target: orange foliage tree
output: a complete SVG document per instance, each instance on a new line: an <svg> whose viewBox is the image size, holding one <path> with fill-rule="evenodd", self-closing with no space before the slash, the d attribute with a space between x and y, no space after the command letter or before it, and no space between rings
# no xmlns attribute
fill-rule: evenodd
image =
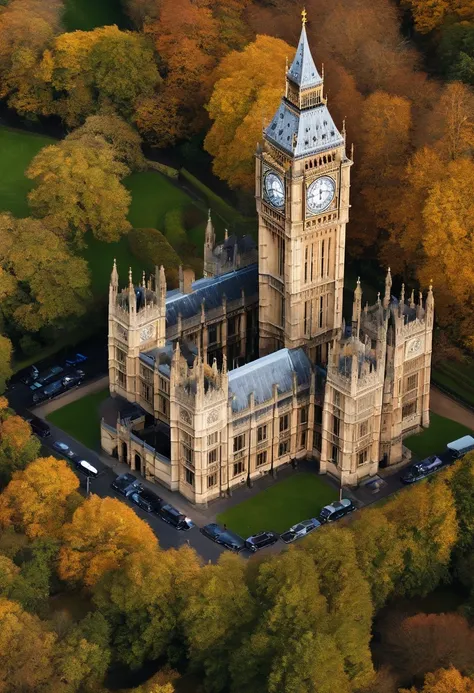
<svg viewBox="0 0 474 693"><path fill-rule="evenodd" d="M108 571L117 569L128 555L135 552L154 555L158 548L158 542L149 525L141 520L132 509L119 501L111 498L103 498L93 495L75 511L71 521L63 527L62 537L64 544L61 549L59 559L59 574L62 579L92 587Z"/></svg>
<svg viewBox="0 0 474 693"><path fill-rule="evenodd" d="M71 510L78 501L79 496L75 492L79 486L79 482L76 476L69 468L65 461L50 457L38 459L30 464L24 471L14 473L12 480L0 496L0 525L4 528L12 527L16 530L23 532L30 538L39 537L56 537L60 534L63 524L67 520Z"/></svg>
<svg viewBox="0 0 474 693"><path fill-rule="evenodd" d="M416 688L406 689L400 689L399 693L474 693L474 679L462 676L460 672L452 667L448 669L441 669L435 672L427 674L422 688L418 692Z"/></svg>

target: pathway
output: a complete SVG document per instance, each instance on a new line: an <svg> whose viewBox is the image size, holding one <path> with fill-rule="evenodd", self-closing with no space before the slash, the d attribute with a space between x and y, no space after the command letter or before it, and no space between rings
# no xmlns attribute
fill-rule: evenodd
<svg viewBox="0 0 474 693"><path fill-rule="evenodd" d="M108 388L109 382L108 375L94 380L73 389L54 399L34 408L34 414L40 417L45 418L48 414L88 395Z"/></svg>
<svg viewBox="0 0 474 693"><path fill-rule="evenodd" d="M474 412L454 400L434 386L431 386L430 395L430 410L439 415L448 418L466 426L474 431Z"/></svg>

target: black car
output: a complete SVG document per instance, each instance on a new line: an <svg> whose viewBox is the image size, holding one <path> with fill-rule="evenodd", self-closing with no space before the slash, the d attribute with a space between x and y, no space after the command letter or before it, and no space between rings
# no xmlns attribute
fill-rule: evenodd
<svg viewBox="0 0 474 693"><path fill-rule="evenodd" d="M33 382L38 379L40 374L38 368L33 365L24 371L21 377L21 381L27 385L29 385Z"/></svg>
<svg viewBox="0 0 474 693"><path fill-rule="evenodd" d="M280 536L274 532L264 531L250 537L245 541L245 547L251 551L255 552L267 546L271 546L277 542Z"/></svg>
<svg viewBox="0 0 474 693"><path fill-rule="evenodd" d="M133 492L137 490L140 487L137 478L133 475L129 473L125 473L116 477L116 479L112 482L111 487L118 492L127 497Z"/></svg>
<svg viewBox="0 0 474 693"><path fill-rule="evenodd" d="M29 413L26 414L25 419L30 425L33 432L38 436L42 438L47 437L51 435L50 427L46 422L35 416Z"/></svg>
<svg viewBox="0 0 474 693"><path fill-rule="evenodd" d="M187 517L182 513L178 510L169 504L164 504L160 509L158 513L162 520L180 530L186 531L195 526L191 519Z"/></svg>
<svg viewBox="0 0 474 693"><path fill-rule="evenodd" d="M318 519L322 524L332 522L355 510L355 507L350 499L342 499L324 507L321 511Z"/></svg>
<svg viewBox="0 0 474 693"><path fill-rule="evenodd" d="M215 523L210 523L200 529L201 533L213 541L224 546L232 551L239 552L245 548L245 540L237 534L221 527Z"/></svg>
<svg viewBox="0 0 474 693"><path fill-rule="evenodd" d="M131 499L132 501L137 503L141 507L149 512L154 512L159 513L160 510L165 503L158 495L148 489L142 488L132 494ZM140 502L137 501L133 496L137 494L139 495Z"/></svg>
<svg viewBox="0 0 474 693"><path fill-rule="evenodd" d="M72 387L79 386L83 381L85 374L83 370L77 370L76 372L66 376L62 379L62 383L65 389L71 389Z"/></svg>
<svg viewBox="0 0 474 693"><path fill-rule="evenodd" d="M65 390L62 380L59 380L52 383L46 387L34 393L32 399L35 404L51 399L55 396L62 393Z"/></svg>
<svg viewBox="0 0 474 693"><path fill-rule="evenodd" d="M139 490L134 491L128 496L131 501L147 512L152 513L153 509L152 505L144 498Z"/></svg>

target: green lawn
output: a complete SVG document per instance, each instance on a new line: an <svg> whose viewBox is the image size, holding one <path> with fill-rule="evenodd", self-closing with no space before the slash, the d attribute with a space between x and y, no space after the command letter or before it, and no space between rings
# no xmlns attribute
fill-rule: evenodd
<svg viewBox="0 0 474 693"><path fill-rule="evenodd" d="M284 531L301 520L317 517L322 507L337 499L338 491L315 473L297 473L285 480L278 482L255 496L233 507L217 516L217 521L221 524L225 523L228 527L244 537L248 536L261 530Z"/></svg>
<svg viewBox="0 0 474 693"><path fill-rule="evenodd" d="M100 405L109 395L109 389L104 390L88 395L47 415L47 420L73 437L91 449L100 450L100 422L99 409Z"/></svg>
<svg viewBox="0 0 474 693"><path fill-rule="evenodd" d="M418 434L410 436L404 439L403 444L412 451L417 458L422 459L428 456L445 451L447 443L468 434L472 434L472 431L465 426L449 419L430 412L430 427Z"/></svg>
<svg viewBox="0 0 474 693"><path fill-rule="evenodd" d="M474 408L474 364L469 360L460 363L446 360L438 364L433 368L432 375L433 383L438 385L443 389L452 394L470 406Z"/></svg>
<svg viewBox="0 0 474 693"><path fill-rule="evenodd" d="M67 30L72 31L79 30L88 31L100 26L117 24L119 28L124 29L129 28L129 23L122 9L121 0L66 0L65 5L65 10L63 16L63 22Z"/></svg>
<svg viewBox="0 0 474 693"><path fill-rule="evenodd" d="M33 185L32 181L26 178L25 171L36 154L45 146L55 143L54 139L47 137L8 128L0 127L0 212L11 211L16 217L25 217L29 215L29 210L27 202L27 196Z"/></svg>

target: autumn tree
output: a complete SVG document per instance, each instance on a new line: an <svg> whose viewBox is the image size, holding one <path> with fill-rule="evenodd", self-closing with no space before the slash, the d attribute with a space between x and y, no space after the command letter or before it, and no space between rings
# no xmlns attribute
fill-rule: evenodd
<svg viewBox="0 0 474 693"><path fill-rule="evenodd" d="M66 320L84 313L91 296L89 271L85 260L72 254L65 240L58 236L55 229L48 228L43 221L36 219L16 219L9 214L0 214L0 291L3 295L1 303L1 310L7 321L11 322L14 328L29 332L36 332L44 326L62 323ZM51 203L54 193L49 182L45 182L37 189L42 189L45 195L51 196ZM57 176L62 175L58 169ZM46 170L44 174L47 180Z"/></svg>
<svg viewBox="0 0 474 693"><path fill-rule="evenodd" d="M55 575L55 569L59 548L59 543L57 539L49 537L40 537L33 540L15 555L15 560L20 568L20 572L9 594L9 598L18 601L27 610L42 616L48 613L48 601L52 591L53 579Z"/></svg>
<svg viewBox="0 0 474 693"><path fill-rule="evenodd" d="M457 528L456 512L453 497L442 474L429 483L417 485L408 492L399 494L385 506L384 513L389 521L396 525L398 538L403 547L404 561L404 568L397 585L397 593L408 595L424 595L433 590L443 578L447 577L451 554L457 539Z"/></svg>
<svg viewBox="0 0 474 693"><path fill-rule="evenodd" d="M13 472L24 469L30 463L37 458L40 450L40 443L32 434L30 425L21 417L16 415L5 407L1 409L0 428L0 485L5 486L10 480ZM3 397L0 401L1 408Z"/></svg>
<svg viewBox="0 0 474 693"><path fill-rule="evenodd" d="M474 693L474 680L469 677L465 677L455 668L452 667L448 669L441 669L435 672L426 675L423 687L419 691L414 687L409 690L401 688L399 693Z"/></svg>
<svg viewBox="0 0 474 693"><path fill-rule="evenodd" d="M223 554L216 565L209 565L200 570L193 585L193 589L182 615L185 633L189 649L189 656L192 667L204 670L206 690L218 692L229 689L229 656L238 647L254 618L256 607L246 581L246 564L235 555Z"/></svg>
<svg viewBox="0 0 474 693"><path fill-rule="evenodd" d="M445 85L430 114L425 120L425 124L428 134L428 143L436 149L443 160L447 162L465 156L471 156L474 150L474 94L470 88L460 82L451 82Z"/></svg>
<svg viewBox="0 0 474 693"><path fill-rule="evenodd" d="M117 569L129 554L137 553L144 554L154 554L158 547L157 539L148 524L142 521L132 509L117 500L110 498L103 499L93 495L76 510L71 521L63 527L62 535L64 544L60 551L58 571L61 578L70 582L82 584L92 588L106 572Z"/></svg>
<svg viewBox="0 0 474 693"><path fill-rule="evenodd" d="M41 0L12 0L4 8L0 7L0 97L8 100L8 105L22 114L31 115L50 110L51 97L42 80L40 67L43 51L61 30L61 18L63 7L61 0L51 0L45 3Z"/></svg>
<svg viewBox="0 0 474 693"><path fill-rule="evenodd" d="M206 137L204 147L213 157L213 170L216 175L227 182L231 187L251 190L254 185L254 154L257 143L262 140L262 125L269 122L276 111L282 95L282 87L286 58L295 51L282 40L266 36L258 36L255 42L251 43L241 52L233 51L222 60L216 72L217 80L207 109L213 123Z"/></svg>
<svg viewBox="0 0 474 693"><path fill-rule="evenodd" d="M18 531L24 532L28 537L55 537L62 531L62 527L71 510L77 503L77 496L76 491L80 483L75 474L70 470L65 461L51 457L39 459L33 462L23 471L15 472L11 481L0 496L0 525L4 528L13 527Z"/></svg>
<svg viewBox="0 0 474 693"><path fill-rule="evenodd" d="M429 3L424 0L403 0L402 5L410 9L414 20L415 28L422 34L426 34L438 28L452 15L456 15L460 19L474 20L474 3L470 0L431 0Z"/></svg>
<svg viewBox="0 0 474 693"><path fill-rule="evenodd" d="M344 669L344 657L337 645L330 627L327 602L319 589L319 576L311 556L303 551L289 550L260 564L251 588L259 608L256 623L232 654L231 671L232 680L231 691L245 691L249 693L288 691L328 693L337 689L340 693L349 693L351 687Z"/></svg>
<svg viewBox="0 0 474 693"><path fill-rule="evenodd" d="M0 335L0 396L5 390L7 381L8 381L12 374L12 368L11 364L13 347L11 341L5 335Z"/></svg>
<svg viewBox="0 0 474 693"><path fill-rule="evenodd" d="M62 34L55 38L49 49L45 51L40 68L44 83L56 96L49 110L61 117L69 127L75 127L83 123L87 116L97 113L103 108L112 107L121 116L127 119L132 118L139 100L153 94L161 81L155 61L152 47L144 36L135 32L121 31L115 26L107 26L88 31L78 31Z"/></svg>
<svg viewBox="0 0 474 693"><path fill-rule="evenodd" d="M344 661L344 668L353 686L359 688L369 683L373 676L373 669L369 645L371 638L372 619L373 611L369 586L358 564L353 532L346 528L329 527L310 536L301 549L314 561L319 577L319 588L327 603L329 623L329 631L333 637Z"/></svg>
<svg viewBox="0 0 474 693"><path fill-rule="evenodd" d="M420 613L397 621L390 620L382 627L384 659L400 674L402 680L418 679L427 673L441 667L454 666L462 671L471 671L474 664L474 633L465 619L458 614L426 614Z"/></svg>
<svg viewBox="0 0 474 693"><path fill-rule="evenodd" d="M52 671L51 664L55 639L53 634L47 631L44 626L37 617L26 613L18 603L1 598L0 603L0 693L8 693L15 691L38 691L41 685L48 681Z"/></svg>
<svg viewBox="0 0 474 693"><path fill-rule="evenodd" d="M90 230L96 238L109 242L118 240L130 227L127 217L131 196L120 181L130 170L116 159L114 149L102 137L92 136L78 140L64 140L60 144L48 146L41 150L32 162L27 172L28 178L35 181L35 187L29 194L29 203L34 214L42 219L44 224L63 238L79 246L83 245L83 235Z"/></svg>
<svg viewBox="0 0 474 693"><path fill-rule="evenodd" d="M122 163L131 171L138 171L146 169L146 160L141 149L142 141L137 131L123 119L113 113L101 113L97 115L89 116L83 125L70 133L65 140L81 140L84 136L86 144L90 137L102 137L113 149L115 159Z"/></svg>
<svg viewBox="0 0 474 693"><path fill-rule="evenodd" d="M375 609L380 609L391 595L395 592L398 580L404 567L403 548L398 540L396 526L386 518L382 509L366 509L350 527L353 532L358 565L369 584L371 589L372 599Z"/></svg>

